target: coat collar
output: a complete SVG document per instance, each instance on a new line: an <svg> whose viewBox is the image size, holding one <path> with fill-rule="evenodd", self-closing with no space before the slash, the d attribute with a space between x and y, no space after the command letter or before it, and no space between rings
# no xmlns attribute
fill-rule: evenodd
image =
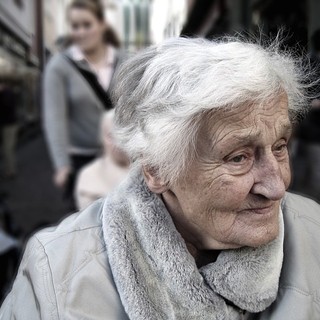
<svg viewBox="0 0 320 320"><path fill-rule="evenodd" d="M282 213L281 209L279 216L280 232L278 238L266 245L258 248L245 248L222 251L215 262L198 269L193 258L190 254L183 239L176 229L170 215L161 199L150 191L144 182L141 172L137 169L132 171L131 175L121 187L107 198L103 211L103 232L110 264L116 286L125 309L131 319L197 319L201 320L214 319L240 319L239 311L260 312L266 309L277 297L279 278L282 266L283 254L283 237L284 231Z"/></svg>

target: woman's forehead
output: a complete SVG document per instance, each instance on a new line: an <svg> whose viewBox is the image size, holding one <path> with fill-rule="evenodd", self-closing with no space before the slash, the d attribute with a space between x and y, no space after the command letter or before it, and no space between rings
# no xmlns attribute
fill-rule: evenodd
<svg viewBox="0 0 320 320"><path fill-rule="evenodd" d="M291 134L292 126L289 117L287 100L282 99L278 100L266 106L262 104L241 107L227 112L213 112L210 117L207 118L203 127L200 131L200 137L202 140L205 136L215 144L221 143L225 144L226 142L236 144L245 142L249 143L264 139L269 135L278 136Z"/></svg>

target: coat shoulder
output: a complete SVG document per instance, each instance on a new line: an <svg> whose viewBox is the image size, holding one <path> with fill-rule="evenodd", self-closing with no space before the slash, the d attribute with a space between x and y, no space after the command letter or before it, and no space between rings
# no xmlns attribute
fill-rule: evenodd
<svg viewBox="0 0 320 320"><path fill-rule="evenodd" d="M320 256L317 254L320 246L320 205L315 201L302 196L288 193L285 198L283 204L283 210L285 231L284 248L284 261L281 279L280 288L289 294L287 296L298 297L297 299L304 299L304 297L308 297L309 310L320 310L320 302L319 298L320 294Z"/></svg>
<svg viewBox="0 0 320 320"><path fill-rule="evenodd" d="M291 193L287 193L282 203L282 208L288 218L295 220L300 220L304 222L313 226L313 228L320 229L320 205L315 201L306 197L299 195ZM320 242L320 235L319 240Z"/></svg>
<svg viewBox="0 0 320 320"><path fill-rule="evenodd" d="M59 318L68 319L104 319L106 314L111 316L107 319L127 319L114 283L104 240L102 228L102 214L104 199L97 201L82 211L68 217L55 227L47 228L35 234L28 243L15 281L12 289L0 311L0 319L2 314L8 319L13 318L18 320L27 319L55 319Z"/></svg>
<svg viewBox="0 0 320 320"><path fill-rule="evenodd" d="M94 253L103 250L105 246L102 233L102 213L104 200L100 199L82 211L73 214L64 219L56 226L46 228L36 233L34 236L42 245L49 256L54 255L66 256L75 250L80 255L88 251Z"/></svg>

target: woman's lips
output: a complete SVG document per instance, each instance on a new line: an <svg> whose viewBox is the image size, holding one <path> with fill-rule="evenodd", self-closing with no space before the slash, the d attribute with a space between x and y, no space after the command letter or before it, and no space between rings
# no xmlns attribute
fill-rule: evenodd
<svg viewBox="0 0 320 320"><path fill-rule="evenodd" d="M245 209L240 212L244 213L248 213L262 215L266 215L272 213L274 208L274 204L272 204L268 206L262 206L258 207L258 206L256 207Z"/></svg>

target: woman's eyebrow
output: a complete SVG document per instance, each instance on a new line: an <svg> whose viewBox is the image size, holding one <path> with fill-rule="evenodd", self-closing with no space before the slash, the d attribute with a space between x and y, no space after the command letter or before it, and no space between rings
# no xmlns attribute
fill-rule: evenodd
<svg viewBox="0 0 320 320"><path fill-rule="evenodd" d="M258 131L254 131L243 133L235 133L229 136L228 139L223 142L223 144L229 144L229 146L248 146L256 144L258 139L262 136L262 131L260 130L256 130ZM292 131L292 125L290 122L286 122L282 124L280 124L278 132L279 132L279 137L290 135Z"/></svg>
<svg viewBox="0 0 320 320"><path fill-rule="evenodd" d="M256 130L258 131L252 131L244 133L235 133L232 137L235 141L236 142L242 144L240 145L247 144L252 144L257 141L256 140L262 136L262 131L260 130Z"/></svg>
<svg viewBox="0 0 320 320"><path fill-rule="evenodd" d="M281 127L280 132L279 130L281 136L288 135L292 133L293 127L291 122L286 122L282 124L281 123Z"/></svg>
<svg viewBox="0 0 320 320"><path fill-rule="evenodd" d="M261 137L262 133L261 131L254 131L256 132L244 133L236 133L232 135L230 135L227 139L222 142L221 140L220 148L227 149L233 148L237 147L252 146L256 144L258 139Z"/></svg>

